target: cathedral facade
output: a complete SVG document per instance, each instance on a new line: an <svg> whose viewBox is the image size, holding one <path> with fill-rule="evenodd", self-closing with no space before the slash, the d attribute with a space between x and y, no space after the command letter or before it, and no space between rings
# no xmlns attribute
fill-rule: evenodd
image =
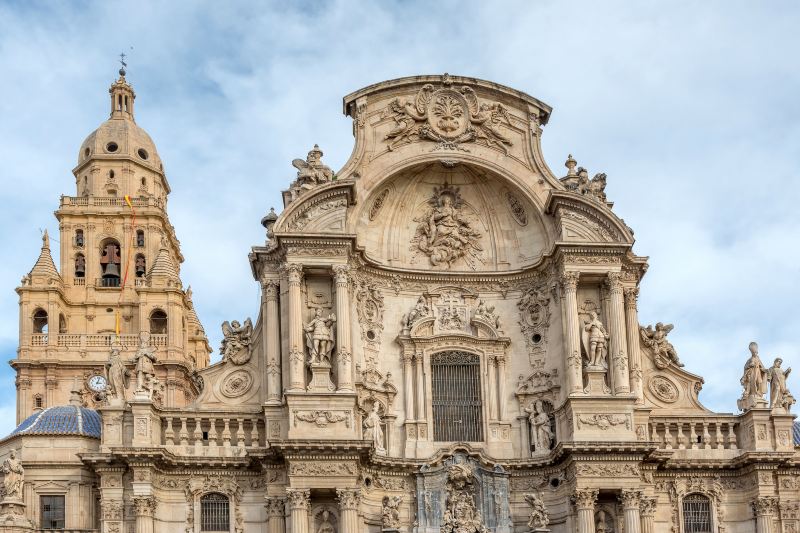
<svg viewBox="0 0 800 533"><path fill-rule="evenodd" d="M338 172L326 166L319 146L292 162L298 173L283 193L283 211L265 215L266 243L253 246L248 261L263 298L254 316L223 322L222 361L209 365L211 347L180 274L181 247L167 214L168 182L154 143L134 121L134 92L123 72L110 88L111 116L79 147L74 196L63 196L56 214L61 235L57 268L45 233L39 258L19 286L20 348L11 363L17 374L17 428L0 442L4 491L0 506L0 532L55 530L112 533L441 533L579 532L586 533L797 533L800 529L800 452L783 361L761 361L756 343L742 349L742 393L737 414L711 412L697 400L704 379L686 370L668 337L672 324L640 325L636 299L648 259L633 252L633 232L615 212L605 193L606 174L592 176L570 156L560 177L546 165L539 142L552 108L529 95L491 82L448 75L410 77L372 85L344 97L344 113L352 119L355 142L351 157Z"/></svg>

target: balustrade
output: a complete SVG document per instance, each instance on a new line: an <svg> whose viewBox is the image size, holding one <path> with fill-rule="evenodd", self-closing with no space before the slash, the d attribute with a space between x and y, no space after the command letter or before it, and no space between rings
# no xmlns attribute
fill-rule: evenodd
<svg viewBox="0 0 800 533"><path fill-rule="evenodd" d="M74 206L83 207L91 206L98 207L123 207L127 205L123 197L80 196L82 197L61 196L61 207L70 207ZM149 197L132 197L131 201L134 207L160 206L161 202Z"/></svg>
<svg viewBox="0 0 800 533"><path fill-rule="evenodd" d="M184 452L191 455L236 455L230 448L262 447L266 445L263 424L257 413L249 416L235 415L212 415L190 416L184 413L162 415L162 443L167 446L179 446L184 448Z"/></svg>
<svg viewBox="0 0 800 533"><path fill-rule="evenodd" d="M109 349L114 341L115 334L56 334L56 346L71 348L94 348ZM116 341L125 349L135 349L139 344L139 334L121 334L116 336ZM47 347L50 334L38 334L31 334L31 341L30 343L32 347ZM150 339L150 344L157 348L163 348L167 346L167 334L151 334Z"/></svg>
<svg viewBox="0 0 800 533"><path fill-rule="evenodd" d="M31 346L37 347L48 346L48 334L42 334L38 333L31 335Z"/></svg>
<svg viewBox="0 0 800 533"><path fill-rule="evenodd" d="M738 421L732 417L701 417L661 418L655 417L650 420L650 440L657 442L660 449L672 450L697 449L719 449L738 450L738 445L737 437L734 430Z"/></svg>

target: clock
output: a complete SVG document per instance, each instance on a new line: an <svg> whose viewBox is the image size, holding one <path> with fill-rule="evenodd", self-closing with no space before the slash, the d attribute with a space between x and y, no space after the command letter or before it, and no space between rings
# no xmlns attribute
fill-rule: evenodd
<svg viewBox="0 0 800 533"><path fill-rule="evenodd" d="M106 378L100 375L93 375L88 381L88 386L92 391L97 392L105 392L107 387L107 382Z"/></svg>

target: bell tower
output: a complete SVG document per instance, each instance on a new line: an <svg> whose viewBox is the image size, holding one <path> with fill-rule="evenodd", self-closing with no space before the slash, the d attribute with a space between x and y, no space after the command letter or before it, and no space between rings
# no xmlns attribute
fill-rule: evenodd
<svg viewBox="0 0 800 533"><path fill-rule="evenodd" d="M84 404L94 408L105 402L102 378L112 345L121 347L122 359L131 366L140 331L147 331L157 351L156 371L163 389L156 394L155 401L168 408L187 405L199 392L192 377L195 371L208 365L210 350L206 335L193 307L191 290L184 287L179 275L182 261L181 247L167 213L167 199L170 189L155 143L134 121L135 92L126 79L125 64L109 90L111 104L110 117L83 141L74 170L75 196L62 196L55 215L59 222L59 260L54 262L46 233L38 261L17 290L20 304L20 338L17 358L11 364L17 370L18 422L40 408L68 404L70 384L77 377Z"/></svg>

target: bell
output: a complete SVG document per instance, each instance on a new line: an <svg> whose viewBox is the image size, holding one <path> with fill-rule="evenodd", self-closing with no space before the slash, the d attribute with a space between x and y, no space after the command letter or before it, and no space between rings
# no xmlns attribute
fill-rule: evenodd
<svg viewBox="0 0 800 533"><path fill-rule="evenodd" d="M115 263L108 263L105 270L103 277L119 277L120 274L119 265Z"/></svg>

